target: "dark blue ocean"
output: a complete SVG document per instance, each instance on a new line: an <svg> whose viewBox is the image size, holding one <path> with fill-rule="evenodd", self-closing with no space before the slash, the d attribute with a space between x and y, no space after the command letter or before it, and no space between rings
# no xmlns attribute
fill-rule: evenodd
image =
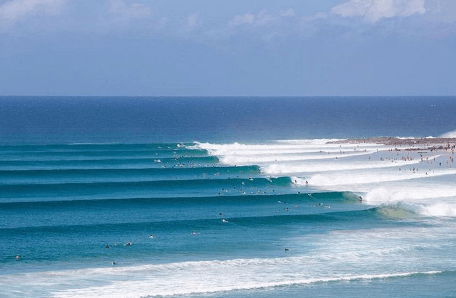
<svg viewBox="0 0 456 298"><path fill-rule="evenodd" d="M416 138L427 137L456 137L456 97L59 97L0 97L0 297L312 297L456 297L456 171L453 166L454 150L430 150L426 148L385 146L381 144L335 144L338 139L384 136Z"/></svg>
<svg viewBox="0 0 456 298"><path fill-rule="evenodd" d="M122 143L205 142L251 142L281 139L340 138L353 138L379 136L392 136L417 137L436 136L456 129L456 97L306 97L302 98L246 97L161 97L0 97L0 135L2 144L61 144L84 143Z"/></svg>

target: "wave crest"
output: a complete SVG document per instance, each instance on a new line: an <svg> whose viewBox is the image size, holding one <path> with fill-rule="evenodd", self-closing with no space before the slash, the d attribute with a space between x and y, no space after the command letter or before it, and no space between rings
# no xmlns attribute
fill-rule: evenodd
<svg viewBox="0 0 456 298"><path fill-rule="evenodd" d="M456 130L448 132L447 132L441 135L440 137L445 138L456 138Z"/></svg>

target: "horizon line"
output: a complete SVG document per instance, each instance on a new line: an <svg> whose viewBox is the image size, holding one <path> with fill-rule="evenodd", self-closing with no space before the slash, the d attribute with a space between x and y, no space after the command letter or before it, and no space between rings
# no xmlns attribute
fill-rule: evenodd
<svg viewBox="0 0 456 298"><path fill-rule="evenodd" d="M190 97L191 98L245 98L251 97L261 98L265 98L278 97L282 98L305 97L327 97L325 98L334 97L456 97L456 95L26 95L1 95L0 93L0 97L139 97L148 98L153 97L157 98L161 97L176 98Z"/></svg>

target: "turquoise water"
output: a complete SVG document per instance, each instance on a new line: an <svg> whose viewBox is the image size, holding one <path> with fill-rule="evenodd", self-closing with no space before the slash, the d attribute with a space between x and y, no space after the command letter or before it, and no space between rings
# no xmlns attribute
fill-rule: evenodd
<svg viewBox="0 0 456 298"><path fill-rule="evenodd" d="M382 135L405 136L434 136L453 131L456 127L454 98L381 98L368 100L361 98L314 98L274 99L270 98L178 99L86 98L1 98L0 198L0 297L147 297L162 296L207 297L456 297L456 175L451 152L413 151L374 144L351 145L328 144L325 139ZM175 111L187 111L178 117Z"/></svg>

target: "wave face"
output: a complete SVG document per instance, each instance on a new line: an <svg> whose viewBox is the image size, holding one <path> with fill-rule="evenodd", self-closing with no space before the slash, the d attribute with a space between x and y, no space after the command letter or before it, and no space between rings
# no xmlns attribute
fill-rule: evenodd
<svg viewBox="0 0 456 298"><path fill-rule="evenodd" d="M445 288L445 283L454 284L456 273L456 175L450 153L389 147L375 144L327 144L331 139L270 141L261 143L192 143L17 145L0 146L0 239L5 239L0 244L0 287L4 297L140 297L187 296L246 297L300 296L307 291L314 294L340 290L349 285L360 292L371 293L372 285L385 284L399 292L422 287L429 280L443 284L438 294L454 295L454 288Z"/></svg>

